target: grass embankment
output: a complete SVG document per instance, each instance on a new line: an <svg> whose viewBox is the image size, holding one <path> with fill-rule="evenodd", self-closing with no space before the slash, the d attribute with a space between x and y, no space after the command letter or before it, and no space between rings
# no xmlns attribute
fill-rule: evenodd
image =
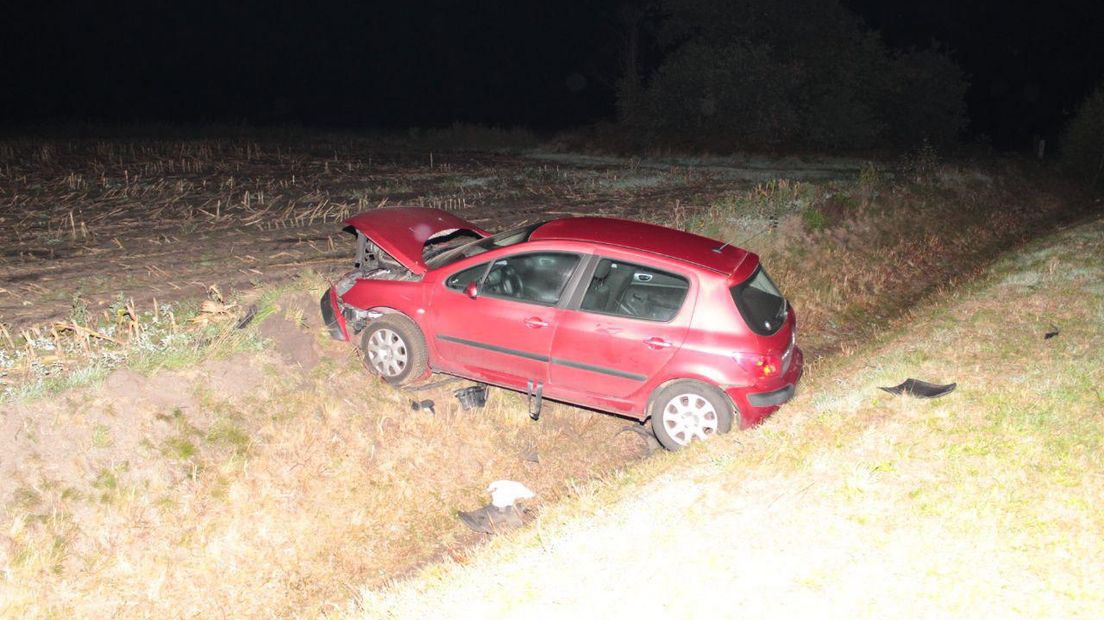
<svg viewBox="0 0 1104 620"><path fill-rule="evenodd" d="M0 615L79 617L261 616L311 614L346 600L360 582L378 582L470 544L477 538L455 519L455 510L481 506L488 481L502 477L522 479L550 502L567 493L574 482L642 455L634 435L614 435L625 422L550 404L540 425L530 423L518 395L494 390L486 408L478 412L462 412L449 394L463 383L415 394L400 393L368 378L350 348L302 333L301 350L321 349L318 364L308 371L282 358L280 348L259 352L240 347L185 348L193 363L144 375L125 368L113 371L102 384L5 403L3 414L3 520L0 532ZM284 341L304 318L317 328L316 295L288 291L258 301L260 315L278 323L269 331ZM411 398L437 400L436 414L410 411ZM232 320L215 333L235 334ZM256 332L227 337L255 341Z"/></svg>
<svg viewBox="0 0 1104 620"><path fill-rule="evenodd" d="M620 469L641 455L636 436L618 433L625 421L551 404L538 424L529 423L519 396L495 390L487 410L461 413L445 387L425 395L444 404L435 417L410 413L409 397L369 381L346 347L326 348L320 365L306 373L272 352L251 352L256 324L225 341L218 335L233 331L233 312L210 329L165 327L142 312L124 307L103 319L70 317L74 324L105 333L112 323L119 344L71 330L47 338L66 353L65 372L79 373L86 347L92 378L107 373L120 361L160 369L147 376L121 371L101 385L54 393L62 385L37 384L2 406L13 462L0 528L0 615L115 616L229 615L250 616L309 614L339 606L361 585L376 585L440 556L465 561L475 538L453 515L484 503L486 484L500 477L522 480L539 493L537 536L565 515L594 511L623 492L622 485L681 465L683 457L662 456L640 469ZM998 247L1034 234L1071 208L1012 172L964 173L944 168L920 178L893 178L870 168L859 181L816 184L773 182L716 196L707 208L678 207L665 222L703 231L758 250L799 309L803 343L818 352L856 350L863 335L883 326L934 287L968 275ZM712 471L757 481L754 488L771 487L776 470L738 474L744 457L732 448L738 440L792 469L816 446L844 441L854 430L842 423L815 428L822 436L817 444L798 429L774 426L734 437L703 452ZM301 303L275 309L275 294L259 300L260 314L282 321L275 333L291 333L316 316L317 285L304 283ZM33 367L48 329L17 345L12 362ZM834 394L827 372L814 366L809 392ZM157 346L183 332L187 339L148 356L142 351L143 332ZM648 500L638 506L645 522L662 501ZM655 537L638 538L641 553L649 553ZM586 479L612 480L608 486L587 486ZM578 497L561 513L556 501Z"/></svg>
<svg viewBox="0 0 1104 620"><path fill-rule="evenodd" d="M1007 256L975 283L943 291L875 341L827 361L804 385L799 398L762 426L677 455L667 455L580 490L578 498L543 511L534 526L486 545L465 565L441 563L385 590L364 590L347 617L825 617L1102 617L1104 600L1104 406L1104 219L1096 219ZM960 384L950 396L929 401L895 397L876 389L911 377ZM1060 335L1043 339L1055 327Z"/></svg>

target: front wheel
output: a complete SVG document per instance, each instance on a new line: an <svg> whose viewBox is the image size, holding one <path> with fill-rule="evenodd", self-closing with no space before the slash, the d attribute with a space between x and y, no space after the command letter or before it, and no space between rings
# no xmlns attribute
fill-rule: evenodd
<svg viewBox="0 0 1104 620"><path fill-rule="evenodd" d="M372 321L364 331L361 346L368 368L391 385L400 386L419 378L427 369L427 354L425 342L420 330L413 321L401 314L389 314Z"/></svg>
<svg viewBox="0 0 1104 620"><path fill-rule="evenodd" d="M729 432L732 426L734 409L728 398L713 387L697 381L684 380L675 382L660 390L653 399L650 410L653 431L659 441L666 449L674 451L685 447L694 441L706 441L715 435Z"/></svg>

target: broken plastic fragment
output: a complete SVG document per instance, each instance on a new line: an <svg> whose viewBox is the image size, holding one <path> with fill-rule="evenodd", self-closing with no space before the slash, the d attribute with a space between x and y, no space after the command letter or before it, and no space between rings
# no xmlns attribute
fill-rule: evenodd
<svg viewBox="0 0 1104 620"><path fill-rule="evenodd" d="M522 511L514 505L516 501L535 497L535 493L520 482L509 480L496 480L490 484L487 490L491 495L492 503L477 510L465 512L459 511L458 516L465 525L475 531L491 534L522 525Z"/></svg>
<svg viewBox="0 0 1104 620"><path fill-rule="evenodd" d="M944 385L935 384L910 378L900 384L892 387L880 387L881 390L898 395L907 395L919 398L937 398L945 395L956 389L957 383L953 383Z"/></svg>
<svg viewBox="0 0 1104 620"><path fill-rule="evenodd" d="M517 500L535 498L535 493L520 482L509 480L496 480L490 484L487 490L491 495L492 501L492 505L499 508L512 507Z"/></svg>

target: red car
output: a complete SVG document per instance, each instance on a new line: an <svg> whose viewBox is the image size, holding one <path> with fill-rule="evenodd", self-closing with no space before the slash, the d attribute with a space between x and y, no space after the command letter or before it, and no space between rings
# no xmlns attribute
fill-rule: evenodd
<svg viewBox="0 0 1104 620"><path fill-rule="evenodd" d="M356 268L341 278L320 300L324 319L335 339L348 340L361 333L361 348L371 370L393 385L407 384L437 371L530 394L531 414L539 415L540 398L546 397L641 420L651 418L654 433L665 448L674 449L730 430L735 419L741 428L756 424L791 398L802 373L803 355L795 343L795 314L753 253L716 240L651 224L598 217L567 218L533 224L493 235L447 212L425 208L379 208L346 220L357 233Z"/></svg>

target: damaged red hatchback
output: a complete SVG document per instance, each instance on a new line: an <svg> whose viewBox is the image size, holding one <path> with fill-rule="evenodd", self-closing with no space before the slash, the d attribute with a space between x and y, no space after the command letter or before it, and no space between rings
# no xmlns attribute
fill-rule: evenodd
<svg viewBox="0 0 1104 620"><path fill-rule="evenodd" d="M369 367L392 385L405 384L437 371L527 393L537 415L541 396L642 420L650 417L656 437L669 450L731 430L734 419L741 428L755 424L792 398L804 364L801 350L795 346L795 313L751 252L715 240L651 224L598 217L569 218L537 223L493 235L449 213L423 207L378 208L346 220L357 233L356 268L341 278L321 299L322 314L334 338L348 341L360 334L360 345Z"/></svg>

